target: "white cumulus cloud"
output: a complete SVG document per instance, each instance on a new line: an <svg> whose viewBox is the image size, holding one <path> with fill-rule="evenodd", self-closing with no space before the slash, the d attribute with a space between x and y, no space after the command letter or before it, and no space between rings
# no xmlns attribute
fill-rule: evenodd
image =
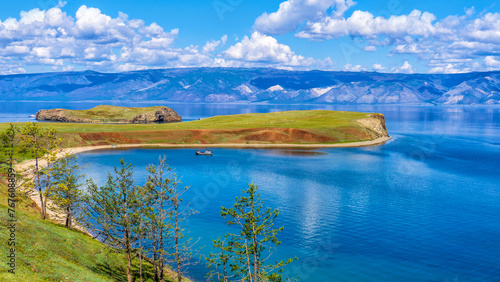
<svg viewBox="0 0 500 282"><path fill-rule="evenodd" d="M225 35L219 39L207 41L202 47L191 45L177 48L174 44L179 36L179 29L166 30L156 23L146 24L142 19L130 19L128 15L119 12L117 17L109 16L97 8L81 5L73 17L62 10L63 2L55 7L48 10L33 9L21 12L19 18L10 18L0 21L0 61L2 65L0 73L23 73L27 67L58 70L89 69L100 71L130 71L151 68L186 67L241 66L251 66L287 68L316 68L329 69L333 63L331 59L317 60L295 54L289 46L278 43L276 39L257 31L223 51L219 51L227 42L229 36Z"/></svg>
<svg viewBox="0 0 500 282"><path fill-rule="evenodd" d="M333 16L338 17L342 16L347 9L354 5L353 0L288 0L279 4L279 9L275 12L269 14L265 13L256 19L254 26L255 29L263 33L272 35L281 34L293 31L301 24L305 21L313 21L325 16L328 9L334 9Z"/></svg>
<svg viewBox="0 0 500 282"><path fill-rule="evenodd" d="M205 45L202 50L203 53L206 54L213 52L214 52L219 45L224 45L227 41L227 35L225 35L221 37L221 39L216 41L216 40L207 41Z"/></svg>
<svg viewBox="0 0 500 282"><path fill-rule="evenodd" d="M500 59L498 60L493 56L488 56L486 57L485 57L484 61L487 67L493 68L495 69L499 69L500 67Z"/></svg>
<svg viewBox="0 0 500 282"><path fill-rule="evenodd" d="M381 71L387 69L381 65L383 64L379 64L375 63L377 64L373 64L372 69L376 71Z"/></svg>
<svg viewBox="0 0 500 282"><path fill-rule="evenodd" d="M392 68L392 72L397 73L401 73L412 74L416 71L414 71L412 65L407 61L405 61L403 65L400 67Z"/></svg>
<svg viewBox="0 0 500 282"><path fill-rule="evenodd" d="M358 36L368 38L375 38L379 36L385 36L391 38L401 38L407 35L414 35L427 37L439 31L431 23L437 19L433 14L416 10L412 11L409 15L393 16L386 18L380 16L376 17L369 12L356 10L349 18L338 18L330 16L324 18L316 22L308 22L302 31L297 34L298 37L316 39L330 39L345 36Z"/></svg>
<svg viewBox="0 0 500 282"><path fill-rule="evenodd" d="M156 23L146 25L144 21L139 19L129 19L127 14L121 13L115 18L102 13L99 9L82 5L77 11L74 17L68 15L60 9L65 5L62 1L58 6L47 10L34 9L21 12L19 19L10 18L0 22L0 58L17 73L22 72L16 61L22 60L22 64L37 66L51 66L55 70L70 70L77 66L86 69L91 69L103 71L124 71L142 69L152 67L207 66L211 64L213 59L199 51L197 46L190 46L183 48L172 47L179 33L178 28L166 31ZM224 37L219 40L219 44L226 41L228 37ZM9 73L3 69L2 73Z"/></svg>
<svg viewBox="0 0 500 282"><path fill-rule="evenodd" d="M237 60L249 62L254 62L286 66L307 67L313 65L316 61L312 58L306 58L300 55L295 54L288 45L278 43L278 41L273 37L272 37L256 31L252 33L251 37L246 36L240 41L223 52L223 55L226 60Z"/></svg>
<svg viewBox="0 0 500 282"><path fill-rule="evenodd" d="M346 64L343 69L345 71L358 72L363 71L367 71L367 70L364 66L360 65L354 65L354 66L351 64Z"/></svg>
<svg viewBox="0 0 500 282"><path fill-rule="evenodd" d="M476 13L474 7L464 10L464 15L450 15L440 20L432 13L426 11L414 10L408 14L381 16L376 16L369 11L355 10L349 15L347 11L357 3L350 1L338 1L288 0L281 3L277 11L263 14L255 20L254 28L264 33L277 35L295 31L295 37L313 40L328 40L346 37L350 37L370 44L360 48L370 52L377 52L377 46L393 46L388 55L408 54L426 62L430 72L435 72L439 71L444 72L490 70L498 67L488 66L486 56L500 56L500 13ZM399 67L394 70L400 71Z"/></svg>
<svg viewBox="0 0 500 282"><path fill-rule="evenodd" d="M368 52L373 52L377 51L377 48L374 46L366 46L365 45L364 50Z"/></svg>

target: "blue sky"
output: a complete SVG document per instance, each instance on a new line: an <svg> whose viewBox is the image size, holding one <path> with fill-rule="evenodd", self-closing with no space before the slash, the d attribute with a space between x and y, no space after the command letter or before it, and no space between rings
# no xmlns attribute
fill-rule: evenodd
<svg viewBox="0 0 500 282"><path fill-rule="evenodd" d="M180 67L270 67L290 69L310 69L420 73L447 73L500 70L500 7L493 1L474 1L386 0L382 1L322 0L253 1L245 0L186 0L182 1L148 0L139 1L69 0L62 2L51 0L27 0L23 1L3 1L0 13L0 74L79 70L93 70L105 72L116 72L155 68Z"/></svg>

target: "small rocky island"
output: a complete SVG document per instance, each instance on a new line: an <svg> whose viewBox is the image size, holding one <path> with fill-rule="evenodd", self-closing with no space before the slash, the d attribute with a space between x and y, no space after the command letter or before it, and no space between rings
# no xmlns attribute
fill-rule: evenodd
<svg viewBox="0 0 500 282"><path fill-rule="evenodd" d="M123 107L107 105L100 105L88 110L75 110L61 109L41 110L37 112L36 117L37 120L48 121L86 123L124 123L135 124L159 122L178 122L182 121L182 117L172 109L164 106L142 107Z"/></svg>

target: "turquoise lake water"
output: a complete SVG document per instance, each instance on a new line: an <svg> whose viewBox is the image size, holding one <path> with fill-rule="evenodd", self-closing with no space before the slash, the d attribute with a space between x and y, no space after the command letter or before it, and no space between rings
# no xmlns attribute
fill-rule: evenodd
<svg viewBox="0 0 500 282"><path fill-rule="evenodd" d="M235 197L252 181L259 185L261 195L266 205L281 210L276 225L286 227L278 237L283 243L272 258L281 259L296 256L300 259L288 266L284 272L290 276L299 276L301 281L498 281L500 274L500 107L487 107L309 106L323 108L382 112L386 117L388 129L393 138L385 145L369 147L310 150L305 151L240 149L214 149L214 157L194 156L194 149L138 149L88 152L79 155L81 164L90 163L85 174L101 184L105 181L106 173L122 159L137 166L135 177L138 185L144 183L147 163L156 163L159 156L167 156L167 161L191 188L185 195L186 199L194 198L192 206L200 212L190 218L188 229L192 238L200 238L198 246L205 246L200 253L205 254L211 251L211 240L230 230L219 215L221 206L232 206ZM200 106L193 118L248 111L247 107L227 105L214 108ZM190 276L198 281L203 281L206 271L203 265L190 266ZM280 110L279 106L260 106L250 110L261 112ZM183 109L170 105L184 116L192 109L187 105Z"/></svg>

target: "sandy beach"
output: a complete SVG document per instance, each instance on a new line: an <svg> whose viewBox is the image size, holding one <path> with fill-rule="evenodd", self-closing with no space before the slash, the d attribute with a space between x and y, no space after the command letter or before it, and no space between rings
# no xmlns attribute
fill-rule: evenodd
<svg viewBox="0 0 500 282"><path fill-rule="evenodd" d="M274 149L299 149L334 148L359 147L380 145L391 139L391 137L383 137L368 141L333 144L253 144L237 143L207 144L167 144L163 143L151 144L131 144L109 145L92 146L68 148L63 152L70 152L75 154L88 151L97 150L117 149L136 148L240 148L244 149L245 148L252 149L256 148L267 149L265 148Z"/></svg>

